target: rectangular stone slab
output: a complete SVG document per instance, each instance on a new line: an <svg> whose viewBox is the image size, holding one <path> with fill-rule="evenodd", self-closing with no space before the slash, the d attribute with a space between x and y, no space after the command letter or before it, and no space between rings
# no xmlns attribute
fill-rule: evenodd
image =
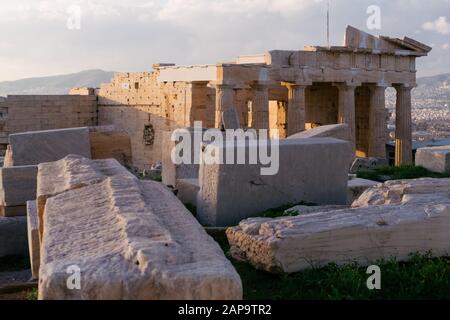
<svg viewBox="0 0 450 320"><path fill-rule="evenodd" d="M294 205L301 202L314 203L318 205L345 205L347 200L348 166L351 155L351 148L349 143L345 141L331 138L280 140L279 153L279 171L274 175L261 175L261 168L268 167L260 164L234 164L201 164L199 181L200 189L197 204L199 221L206 226L226 227L236 225L242 220L259 214L267 210L290 204ZM223 146L214 144L209 145L216 154L226 154L230 149L234 149L234 153L244 150L248 158L249 152L258 152L258 143L255 139L246 144L242 143L238 146L228 145Z"/></svg>
<svg viewBox="0 0 450 320"><path fill-rule="evenodd" d="M33 279L38 279L39 274L40 256L40 247L39 236L38 219L37 212L36 201L27 201L27 220L28 240L28 244L30 260L32 275Z"/></svg>
<svg viewBox="0 0 450 320"><path fill-rule="evenodd" d="M433 172L441 173L450 172L450 146L445 146L441 147L422 148L417 150L415 164L416 162L416 166L421 166Z"/></svg>
<svg viewBox="0 0 450 320"><path fill-rule="evenodd" d="M242 299L242 286L240 278L215 241L209 237L192 215L166 187L156 182L142 182L128 175L115 175L95 184L67 191L47 199L44 217L45 226L42 246L39 291L39 299L131 299L140 300L163 299ZM81 290L67 290L68 269L70 266L81 271Z"/></svg>
<svg viewBox="0 0 450 320"><path fill-rule="evenodd" d="M12 165L16 166L35 165L46 162L56 161L61 159L70 154L75 154L90 158L91 156L89 136L89 130L87 127L77 128L61 129L42 131L28 132L9 135L11 148L12 160Z"/></svg>
<svg viewBox="0 0 450 320"><path fill-rule="evenodd" d="M27 233L27 222L26 217L0 217L0 257L11 256L11 255L22 256L27 256L28 252Z"/></svg>
<svg viewBox="0 0 450 320"><path fill-rule="evenodd" d="M28 200L34 200L36 197L37 173L38 169L37 166L21 166L17 167L0 168L0 206L8 207L25 206Z"/></svg>
<svg viewBox="0 0 450 320"><path fill-rule="evenodd" d="M237 227L229 228L227 234L233 257L248 262L257 268L271 272L285 272L290 273L309 268L325 266L329 263L343 264L356 262L362 265L374 264L380 259L389 259L394 257L399 261L407 260L412 253L427 253L431 251L434 256L447 256L450 252L450 195L450 179L425 179L421 180L390 181L367 190L354 204L355 208L312 213L289 218L269 219L256 218L243 221Z"/></svg>

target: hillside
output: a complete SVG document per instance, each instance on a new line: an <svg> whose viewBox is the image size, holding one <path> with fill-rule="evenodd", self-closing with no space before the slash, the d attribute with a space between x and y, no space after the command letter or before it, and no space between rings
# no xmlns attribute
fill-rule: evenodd
<svg viewBox="0 0 450 320"><path fill-rule="evenodd" d="M9 94L67 94L72 87L99 87L101 83L109 83L115 72L99 70L87 70L78 73L62 75L43 77L30 78L13 81L0 82L0 96L5 96Z"/></svg>

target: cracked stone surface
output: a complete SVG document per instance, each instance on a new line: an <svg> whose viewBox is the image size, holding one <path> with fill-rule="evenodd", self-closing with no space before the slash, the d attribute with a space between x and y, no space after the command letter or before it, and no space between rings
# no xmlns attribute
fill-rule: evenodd
<svg viewBox="0 0 450 320"><path fill-rule="evenodd" d="M54 195L47 198L43 216L44 222L39 281L39 299L134 299L138 300L159 299L242 299L242 284L239 276L218 245L205 231L171 191L160 183L149 181L140 181L130 174L111 174L115 169L92 165L90 170L85 159L76 159L82 168L72 169L90 178L92 183L79 186L77 182L72 184L75 188L62 187L71 183L53 187ZM76 264L81 273L81 290L69 290L66 285L69 275L66 269ZM99 179L107 170L111 175ZM74 176L70 181L78 181Z"/></svg>
<svg viewBox="0 0 450 320"><path fill-rule="evenodd" d="M424 253L431 251L435 256L446 255L450 252L450 234L448 230L450 226L450 179L419 179L417 180L389 181L369 189L354 203L352 208L312 213L295 217L272 219L250 219L242 221L239 226L227 229L227 236L231 246L231 252L234 258L251 263L256 268L273 272L296 272L307 268L323 266L331 262L341 264L356 262L362 265L367 265L379 259L395 257L400 261L406 260L411 253Z"/></svg>

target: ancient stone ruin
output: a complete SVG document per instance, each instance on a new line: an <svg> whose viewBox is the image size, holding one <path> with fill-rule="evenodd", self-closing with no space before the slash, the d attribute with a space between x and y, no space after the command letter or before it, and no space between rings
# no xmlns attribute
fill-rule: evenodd
<svg viewBox="0 0 450 320"><path fill-rule="evenodd" d="M235 61L210 65L180 66L168 63L154 64L152 72L116 74L111 82L98 88L74 88L67 96L10 96L0 100L0 145L5 154L4 165L0 170L0 256L29 254L33 278L38 279L39 299L225 299L236 300L244 298L241 278L219 245L206 231L225 231L232 257L265 271L290 273L313 267L356 262L361 265L393 257L405 261L410 253L431 251L435 256L448 255L450 250L450 179L425 179L378 182L356 178L348 172L385 164L387 131L386 87L395 87L397 91L396 124L396 165L412 164L411 111L411 91L416 85L416 58L426 56L431 48L410 38L376 37L348 26L343 47L308 47L303 50L282 51L274 50L260 55L242 56ZM419 149L416 163L436 172L448 172L450 148ZM261 142L272 150L275 163L208 163L208 156L244 153L245 157L261 152ZM185 155L200 162L174 163L172 155L181 142L172 138L182 130L196 145ZM258 218L263 211L285 206L291 207L283 218ZM80 270L81 287L74 290L68 287L68 270ZM214 129L223 140L197 141L209 129ZM235 138L227 136L225 129L233 129L249 138L234 145ZM162 167L161 182L143 179L154 176L146 173L160 172ZM267 129L269 136L264 139L261 131ZM277 169L265 175L272 164Z"/></svg>

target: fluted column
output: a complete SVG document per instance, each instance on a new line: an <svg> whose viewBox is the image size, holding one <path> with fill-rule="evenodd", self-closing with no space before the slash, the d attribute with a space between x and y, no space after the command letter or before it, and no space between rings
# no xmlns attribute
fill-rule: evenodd
<svg viewBox="0 0 450 320"><path fill-rule="evenodd" d="M411 93L412 87L400 84L394 86L397 92L396 113L396 127L395 140L396 144L395 157L395 163L397 166L404 165L409 165L413 163L412 148L412 131L411 108Z"/></svg>
<svg viewBox="0 0 450 320"><path fill-rule="evenodd" d="M253 90L252 113L252 127L255 129L269 129L269 96L268 85L264 84L256 84L251 86Z"/></svg>
<svg viewBox="0 0 450 320"><path fill-rule="evenodd" d="M339 90L338 109L338 123L344 124L344 123L349 125L352 139L352 146L354 151L356 148L356 126L355 103L355 93L356 85L338 84L337 86Z"/></svg>
<svg viewBox="0 0 450 320"><path fill-rule="evenodd" d="M386 86L375 85L370 87L369 121L369 137L368 156L371 157L386 158L386 133L387 125L386 121L385 98L385 94Z"/></svg>
<svg viewBox="0 0 450 320"><path fill-rule="evenodd" d="M222 115L223 111L230 108L234 108L234 90L233 92L234 85L226 84L215 84L216 92L215 118L215 128L221 129L223 126Z"/></svg>
<svg viewBox="0 0 450 320"><path fill-rule="evenodd" d="M305 90L307 86L298 84L290 83L283 83L288 89L288 97L287 120L287 131L288 136L301 132L305 130L306 113L306 105Z"/></svg>

